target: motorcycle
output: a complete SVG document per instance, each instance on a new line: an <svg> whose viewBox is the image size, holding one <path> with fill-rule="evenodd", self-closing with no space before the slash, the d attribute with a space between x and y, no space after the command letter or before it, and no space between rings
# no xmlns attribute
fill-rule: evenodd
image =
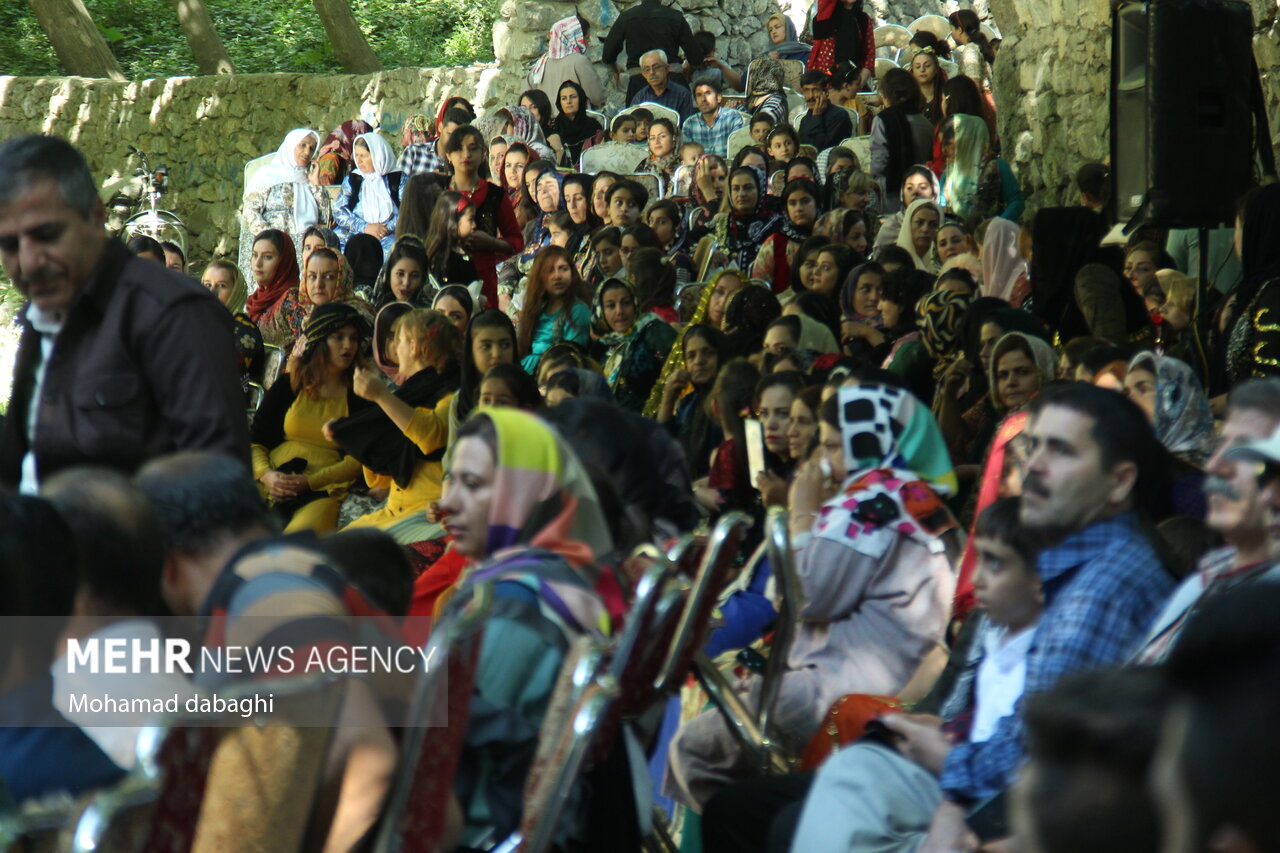
<svg viewBox="0 0 1280 853"><path fill-rule="evenodd" d="M152 168L145 153L133 145L128 145L129 151L139 159L140 164L134 171L134 179L113 194L107 203L108 224L113 233L126 242L138 235L145 235L160 242L171 241L180 247L184 255L188 255L189 235L187 227L175 213L159 208L159 200L169 188L169 170L162 164Z"/></svg>

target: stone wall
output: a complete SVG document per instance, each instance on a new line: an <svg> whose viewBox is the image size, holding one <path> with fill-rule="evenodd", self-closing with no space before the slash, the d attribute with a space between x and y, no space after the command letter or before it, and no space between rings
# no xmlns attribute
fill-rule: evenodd
<svg viewBox="0 0 1280 853"><path fill-rule="evenodd" d="M0 78L0 138L28 130L64 134L84 150L95 174L106 188L132 173L125 145L133 144L170 166L173 193L164 200L191 228L195 260L235 254L244 162L273 150L291 127L310 126L324 133L344 120L361 115L396 138L406 116L434 110L447 91L473 98L482 109L517 101L529 64L544 50L550 24L576 10L592 24L590 55L599 61L600 35L626 4L613 5L614 0L586 0L580 2L506 0L494 32L497 63L447 69L400 69L367 76L258 75L176 78L125 83L77 78ZM1006 154L1026 190L1031 209L1072 199L1071 178L1079 164L1108 153L1109 0L973 0L973 6L1005 37L994 81ZM779 6L776 0L677 0L695 29L706 29L718 36L720 57L740 68L765 49L764 19ZM1261 67L1274 137L1280 142L1280 0L1250 0L1257 25L1255 51ZM947 14L958 6L955 0L870 0L868 7L878 22L906 23L923 13ZM616 106L621 98L603 65L597 65ZM788 8L805 0L781 0Z"/></svg>
<svg viewBox="0 0 1280 853"><path fill-rule="evenodd" d="M179 214L192 232L194 260L235 254L239 228L236 214L241 202L244 162L274 150L290 128L306 126L318 129L322 136L343 121L361 116L397 137L405 118L419 112L433 112L446 91L483 99L498 71L492 65L444 69L403 69L366 76L324 76L275 74L172 78L123 83L83 78L0 78L0 138L31 131L63 135L81 148L106 192L134 169L126 147L130 143L170 168L172 191L161 204Z"/></svg>

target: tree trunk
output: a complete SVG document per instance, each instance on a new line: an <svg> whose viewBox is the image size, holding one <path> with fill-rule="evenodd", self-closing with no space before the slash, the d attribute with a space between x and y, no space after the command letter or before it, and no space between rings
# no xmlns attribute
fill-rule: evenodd
<svg viewBox="0 0 1280 853"><path fill-rule="evenodd" d="M42 28L51 42L60 63L68 74L75 76L106 78L121 81L126 79L116 59L96 26L82 0L30 0L30 4Z"/></svg>
<svg viewBox="0 0 1280 853"><path fill-rule="evenodd" d="M203 0L173 0L180 23L201 73L206 75L227 74L234 73L231 60L215 28L212 20Z"/></svg>
<svg viewBox="0 0 1280 853"><path fill-rule="evenodd" d="M361 32L347 0L312 0L322 21L336 58L345 71L354 74L364 74L382 71L382 66Z"/></svg>

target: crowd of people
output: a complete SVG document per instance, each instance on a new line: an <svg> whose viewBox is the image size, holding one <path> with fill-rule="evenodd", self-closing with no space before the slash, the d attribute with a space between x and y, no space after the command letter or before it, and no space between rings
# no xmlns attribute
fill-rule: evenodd
<svg viewBox="0 0 1280 853"><path fill-rule="evenodd" d="M95 792L134 770L136 729L107 729L65 707L64 642L115 627L155 637L160 616L191 618L209 647L238 635L352 643L355 620L376 614L414 644L491 593L470 699L433 738L460 746L453 784L437 792L446 849L484 850L521 826L524 792L562 667L583 637L608 646L627 626L646 552L740 512L748 525L735 579L721 590L704 651L752 707L771 654L786 660L770 719L794 773L765 775L693 678L677 696L660 697L596 765L637 785L583 784L557 833L560 850L638 849L651 800L686 851L1268 850L1280 840L1266 771L1280 760L1270 701L1280 701L1280 574L1280 323L1280 186L1265 182L1241 199L1236 220L1204 248L1193 231L1112 228L1108 167L1078 163L1078 205L1027 210L1015 171L1002 156L989 80L998 47L967 9L951 15L949 35L922 30L870 90L878 45L863 0L821 0L801 33L784 14L768 18L769 51L742 70L716 59L714 38L656 0L642 0L604 35L604 56L627 105L610 117L579 17L558 21L518 103L482 110L457 95L404 122L398 149L365 121L291 130L246 187L242 254L189 268L181 246L111 236L84 157L63 139L27 134L0 144L0 260L28 302L1 445L0 596L8 616L57 616L56 643L0 627L0 810L53 794ZM311 826L328 850L353 850L376 833L397 768L401 721L389 718L331 743ZM785 512L792 566L755 558L770 511ZM802 590L791 646L775 648L785 569ZM365 685L343 698L344 712L368 702ZM584 169L606 153L625 170Z"/></svg>

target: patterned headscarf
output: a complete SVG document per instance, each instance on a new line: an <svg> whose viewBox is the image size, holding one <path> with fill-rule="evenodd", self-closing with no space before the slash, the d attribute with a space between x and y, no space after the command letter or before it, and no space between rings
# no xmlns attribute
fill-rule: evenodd
<svg viewBox="0 0 1280 853"><path fill-rule="evenodd" d="M838 391L838 412L845 467L844 485L840 492L823 506L815 532L820 537L851 543L855 550L874 558L882 558L892 545L896 535L904 535L920 542L935 553L943 550L939 537L958 526L939 495L955 494L957 482L942 434L931 412L908 391L874 383L865 383Z"/></svg>
<svg viewBox="0 0 1280 853"><path fill-rule="evenodd" d="M1040 389L1056 378L1057 358L1051 345L1038 336L1017 331L1010 331L999 338L993 348L988 378L990 398L997 413L1004 413L1008 409L1000 402L997 381L998 359L1014 348L1013 343L1017 340L1023 341L1031 351L1033 362L1037 373Z"/></svg>
<svg viewBox="0 0 1280 853"><path fill-rule="evenodd" d="M339 270L339 286L329 302L349 302L355 297L355 287L353 270L342 253L335 252L338 258ZM305 270L299 286L299 295L298 300L300 305L308 307L313 306L306 284ZM317 256L314 252L308 258L308 264Z"/></svg>
<svg viewBox="0 0 1280 853"><path fill-rule="evenodd" d="M780 62L770 57L765 57L754 60L750 75L750 88L749 95L758 95L779 92L783 89L785 76Z"/></svg>
<svg viewBox="0 0 1280 853"><path fill-rule="evenodd" d="M921 335L921 341L928 355L935 360L934 375L939 377L953 361L962 355L959 340L962 316L972 300L972 295L948 290L936 290L923 296L915 306Z"/></svg>
<svg viewBox="0 0 1280 853"><path fill-rule="evenodd" d="M497 440L493 494L488 525L486 560L499 563L507 550L520 547L543 548L559 554L580 571L590 572L597 558L611 552L613 545L596 493L578 457L549 425L535 416L515 408L488 408L477 411L472 417L488 417L494 428Z"/></svg>
<svg viewBox="0 0 1280 853"><path fill-rule="evenodd" d="M1019 226L1009 220L997 217L988 225L981 253L983 272L983 295L1010 301L1018 279L1027 272L1027 265L1018 248Z"/></svg>
<svg viewBox="0 0 1280 853"><path fill-rule="evenodd" d="M508 111L512 117L513 133L516 137L529 144L546 145L542 129L540 125L529 108L522 106L512 106L503 108Z"/></svg>
<svg viewBox="0 0 1280 853"><path fill-rule="evenodd" d="M586 54L586 43L577 14L563 18L553 24L549 32L547 52L535 62L529 77L530 83L537 85L542 82L546 65L548 59L561 59L576 53Z"/></svg>
<svg viewBox="0 0 1280 853"><path fill-rule="evenodd" d="M316 308L312 313L305 326L306 344L305 349L309 351L321 343L329 336L348 325L353 326L363 341L368 338L370 331L367 321L351 306L344 303L332 302Z"/></svg>
<svg viewBox="0 0 1280 853"><path fill-rule="evenodd" d="M1157 437L1169 452L1198 467L1203 467L1209 455L1209 445L1213 437L1213 421L1207 398L1192 368L1178 359L1145 351L1137 354L1129 363L1128 370L1143 369L1152 373L1156 379L1155 430Z"/></svg>
<svg viewBox="0 0 1280 853"><path fill-rule="evenodd" d="M329 134L317 153L317 157L330 152L336 153L341 160L349 166L353 165L353 147L355 139L359 136L372 131L371 124L362 120L357 119L344 122Z"/></svg>
<svg viewBox="0 0 1280 853"><path fill-rule="evenodd" d="M731 208L718 224L716 238L717 242L730 255L730 264L744 270L750 270L763 243L781 227L781 216L771 211L767 203L768 185L763 171L756 166L740 166L731 171L729 178L744 171L749 172L756 182L758 193L756 209L742 214Z"/></svg>

